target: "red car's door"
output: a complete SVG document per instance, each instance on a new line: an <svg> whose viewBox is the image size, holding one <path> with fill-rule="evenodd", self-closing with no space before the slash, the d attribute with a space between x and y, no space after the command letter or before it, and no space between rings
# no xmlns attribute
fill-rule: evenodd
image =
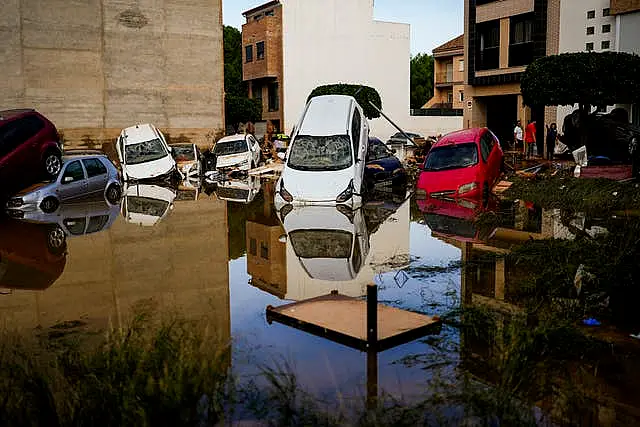
<svg viewBox="0 0 640 427"><path fill-rule="evenodd" d="M484 166L485 170L484 171L485 181L492 187L499 177L500 171L502 154L500 149L499 144L491 132L488 131L481 136L481 149L483 153L483 158L487 157Z"/></svg>
<svg viewBox="0 0 640 427"><path fill-rule="evenodd" d="M29 184L36 178L41 166L39 150L35 143L36 138L33 138L43 126L40 121L40 129L32 125L28 119L34 119L34 117L24 117L6 124L0 131L0 178L3 182L15 184L15 187L10 190L16 191Z"/></svg>

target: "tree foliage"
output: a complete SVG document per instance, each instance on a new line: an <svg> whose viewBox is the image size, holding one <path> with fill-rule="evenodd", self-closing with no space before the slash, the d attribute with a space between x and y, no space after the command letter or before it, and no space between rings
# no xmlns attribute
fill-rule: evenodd
<svg viewBox="0 0 640 427"><path fill-rule="evenodd" d="M262 117L262 106L260 101L248 98L248 86L243 82L242 73L242 40L240 31L233 27L225 26L223 34L224 46L224 68L225 76L224 80L225 96L225 117L227 126L231 126L237 129L239 123L260 121Z"/></svg>
<svg viewBox="0 0 640 427"><path fill-rule="evenodd" d="M419 109L433 97L434 91L434 60L432 56L427 54L419 54L411 58L410 67L410 105L412 109Z"/></svg>
<svg viewBox="0 0 640 427"><path fill-rule="evenodd" d="M369 100L380 109L382 109L382 103L381 98L377 90L368 86L348 84L339 83L339 84L326 85L315 88L308 97L307 102L314 97L324 95L348 95L353 96L362 108L365 115L368 119L372 119L380 117L380 113L370 105Z"/></svg>
<svg viewBox="0 0 640 427"><path fill-rule="evenodd" d="M582 109L592 105L599 106L613 105L617 103L634 103L640 101L640 56L625 53L611 52L605 52L599 53L591 52L589 53L572 53L543 57L530 64L524 74L521 83L521 87L524 103L530 106L547 106L580 104Z"/></svg>

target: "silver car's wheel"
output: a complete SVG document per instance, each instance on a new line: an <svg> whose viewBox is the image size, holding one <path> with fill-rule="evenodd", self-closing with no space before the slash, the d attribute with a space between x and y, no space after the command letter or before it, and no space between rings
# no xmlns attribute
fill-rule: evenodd
<svg viewBox="0 0 640 427"><path fill-rule="evenodd" d="M51 177L57 177L61 169L62 164L60 156L56 153L48 153L45 158L45 169L47 174Z"/></svg>
<svg viewBox="0 0 640 427"><path fill-rule="evenodd" d="M62 251L66 243L66 236L62 228L58 226L54 226L48 233L47 242L49 250L54 253L58 253Z"/></svg>
<svg viewBox="0 0 640 427"><path fill-rule="evenodd" d="M111 184L108 188L106 193L106 197L110 204L116 204L119 200L121 195L121 191L119 186L115 184Z"/></svg>
<svg viewBox="0 0 640 427"><path fill-rule="evenodd" d="M43 212L48 213L52 213L57 209L59 205L59 201L56 198L52 197L46 197L41 203L40 207Z"/></svg>

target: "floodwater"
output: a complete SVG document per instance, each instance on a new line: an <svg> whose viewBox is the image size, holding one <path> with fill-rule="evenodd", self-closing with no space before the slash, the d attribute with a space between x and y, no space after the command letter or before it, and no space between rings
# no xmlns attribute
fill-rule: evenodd
<svg viewBox="0 0 640 427"><path fill-rule="evenodd" d="M464 373L471 373L474 382L488 388L497 384L487 365L500 356L495 347L466 337L453 322L445 322L440 330L377 354L368 354L290 326L267 320L266 309L337 292L350 297L364 297L368 283L378 285L380 302L399 308L445 318L464 305L483 305L500 313L503 328L508 314L518 310L508 296L510 276L516 271L502 259L512 246L534 238L571 238L572 229L560 221L558 212L542 210L521 202L501 211L503 225L486 232L473 225L473 207L443 202L428 204L411 200L410 194L379 194L354 214L333 208L307 208L281 214L272 206L274 182L250 179L211 188L192 186L169 189L150 185L128 187L120 206L109 206L101 202L89 202L62 209L39 223L7 218L0 220L0 317L6 327L27 331L64 324L81 331L125 326L138 304L151 304L161 311L195 319L207 318L221 339L231 342L232 370L242 384L258 379L262 370L285 366L295 374L300 386L316 398L330 402L362 399L377 389L377 393L408 403L421 399L443 377L456 384ZM612 379L593 375L601 390L589 396L596 425L616 425L631 414L638 415L638 385L623 375L639 367L627 359ZM63 248L51 246L52 231L63 230L67 241ZM496 255L490 263L476 263L472 269L462 266L485 254ZM586 231L594 235L607 231L594 225Z"/></svg>

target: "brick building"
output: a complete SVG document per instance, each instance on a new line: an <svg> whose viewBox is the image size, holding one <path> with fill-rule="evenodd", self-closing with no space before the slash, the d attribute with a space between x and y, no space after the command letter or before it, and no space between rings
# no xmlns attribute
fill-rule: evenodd
<svg viewBox="0 0 640 427"><path fill-rule="evenodd" d="M433 50L434 64L434 95L423 108L428 109L462 110L464 103L464 35L460 35L454 39L449 41Z"/></svg>

